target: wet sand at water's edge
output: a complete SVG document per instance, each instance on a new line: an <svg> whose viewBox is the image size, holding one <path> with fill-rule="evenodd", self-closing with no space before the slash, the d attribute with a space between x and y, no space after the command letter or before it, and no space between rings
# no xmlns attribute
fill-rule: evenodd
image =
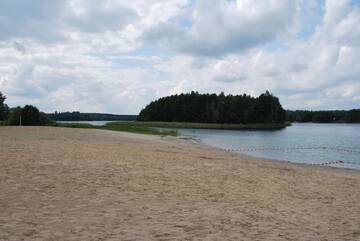
<svg viewBox="0 0 360 241"><path fill-rule="evenodd" d="M0 240L82 240L308 240L360 240L360 171L301 165L263 160L226 152L173 137L158 137L108 131L46 127L0 127Z"/></svg>

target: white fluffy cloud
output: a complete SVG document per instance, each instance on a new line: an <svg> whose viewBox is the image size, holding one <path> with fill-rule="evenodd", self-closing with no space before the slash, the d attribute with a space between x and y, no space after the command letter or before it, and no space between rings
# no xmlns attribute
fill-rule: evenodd
<svg viewBox="0 0 360 241"><path fill-rule="evenodd" d="M70 110L122 113L136 113L150 101L161 96L194 90L202 92L222 92L236 94L248 93L256 96L267 89L278 95L285 108L296 109L360 108L360 6L349 0L308 1L302 0L289 1L281 0L210 0L174 0L170 1L154 0L110 0L96 1L74 0L35 1L0 0L0 91L7 95L9 105L35 104L45 111Z"/></svg>
<svg viewBox="0 0 360 241"><path fill-rule="evenodd" d="M255 1L247 0L237 1L199 0L194 3L191 14L187 20L190 22L189 26L180 22L176 23L170 21L164 22L160 22L156 25L152 26L144 32L144 39L150 41L163 45L169 48L174 48L179 51L186 53L199 55L222 56L227 54L241 51L268 41L273 39L286 30L292 22L295 10L295 6L293 1L280 0L278 1Z"/></svg>

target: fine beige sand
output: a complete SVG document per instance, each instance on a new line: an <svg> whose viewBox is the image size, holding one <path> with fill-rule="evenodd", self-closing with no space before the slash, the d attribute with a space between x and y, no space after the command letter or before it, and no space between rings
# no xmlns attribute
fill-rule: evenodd
<svg viewBox="0 0 360 241"><path fill-rule="evenodd" d="M31 240L169 240L309 240L313 241L360 240L360 172L333 168L299 165L252 158L226 152L173 137L159 137L98 130L69 129L46 127L0 127L0 240L8 241Z"/></svg>

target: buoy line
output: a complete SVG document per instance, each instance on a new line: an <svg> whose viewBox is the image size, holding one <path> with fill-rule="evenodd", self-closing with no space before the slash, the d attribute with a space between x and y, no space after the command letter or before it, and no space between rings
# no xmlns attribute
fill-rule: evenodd
<svg viewBox="0 0 360 241"><path fill-rule="evenodd" d="M355 153L359 153L360 155L360 151L353 149L344 148L330 147L296 147L284 148L278 147L276 148L249 148L229 149L224 149L225 151L232 152L246 152L267 151L283 151L304 150L329 150L341 152ZM330 161L319 163L310 163L310 165L316 165L321 166L337 164L343 164L360 165L360 162L343 160L338 160L334 161Z"/></svg>
<svg viewBox="0 0 360 241"><path fill-rule="evenodd" d="M227 151L245 152L262 151L285 151L304 150L328 150L342 152L355 153L359 153L360 155L360 150L351 149L347 148L329 147L292 147L286 148L278 147L275 147L271 148L249 148L229 149L223 149Z"/></svg>

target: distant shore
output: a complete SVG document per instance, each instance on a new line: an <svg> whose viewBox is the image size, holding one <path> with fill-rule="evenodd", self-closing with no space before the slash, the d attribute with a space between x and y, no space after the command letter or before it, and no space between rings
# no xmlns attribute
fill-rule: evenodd
<svg viewBox="0 0 360 241"><path fill-rule="evenodd" d="M0 240L181 240L360 240L358 226L360 219L360 172L333 168L301 165L260 159L227 152L174 137L166 137L91 129L78 129L47 127L2 127L0 129L0 192Z"/></svg>

